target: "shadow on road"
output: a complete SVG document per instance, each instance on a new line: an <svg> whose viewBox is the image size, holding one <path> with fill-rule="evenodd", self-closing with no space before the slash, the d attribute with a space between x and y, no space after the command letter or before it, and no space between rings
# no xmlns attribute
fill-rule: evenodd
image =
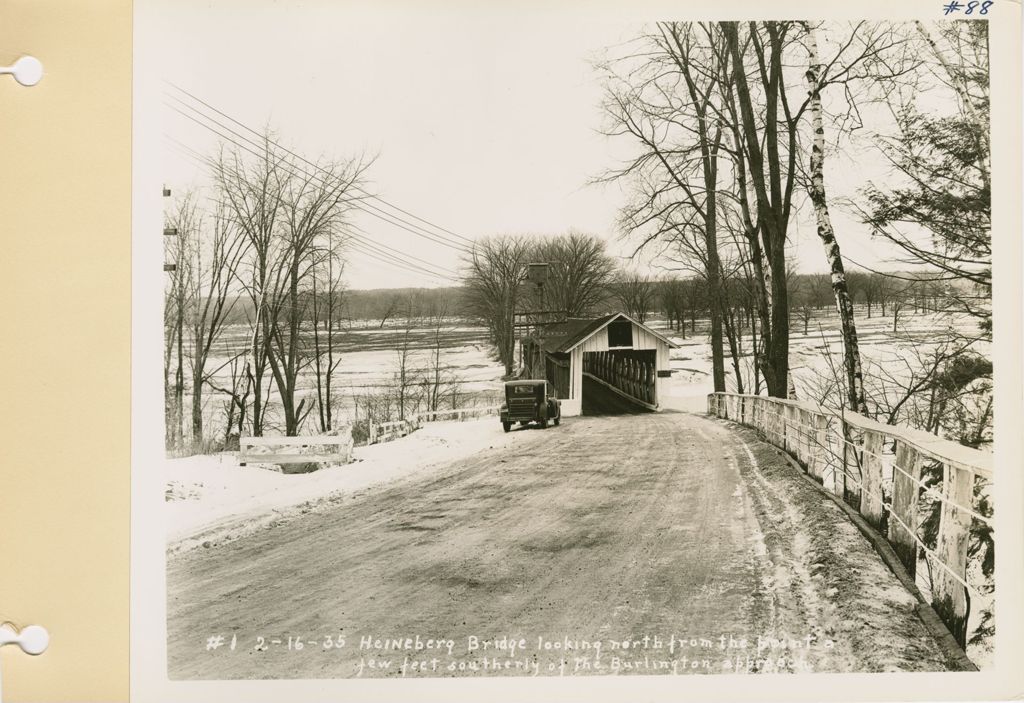
<svg viewBox="0 0 1024 703"><path fill-rule="evenodd" d="M631 415L651 413L651 410L628 400L608 388L602 384L584 375L583 380L582 414L586 416L617 415Z"/></svg>

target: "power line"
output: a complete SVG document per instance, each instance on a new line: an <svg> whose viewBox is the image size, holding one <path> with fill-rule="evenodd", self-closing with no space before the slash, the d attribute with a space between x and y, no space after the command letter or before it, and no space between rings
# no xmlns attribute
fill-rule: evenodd
<svg viewBox="0 0 1024 703"><path fill-rule="evenodd" d="M352 248L366 256L384 264L430 278L453 281L458 278L458 273L433 264L417 262L408 259L400 252L349 229L355 225L347 224L343 226L343 233L362 246ZM209 166L213 163L209 158L202 155L173 137L164 135L188 157L203 165ZM287 173L293 173L287 169L282 169ZM279 197L273 195L279 202ZM391 253L382 249L389 249Z"/></svg>
<svg viewBox="0 0 1024 703"><path fill-rule="evenodd" d="M374 261L419 275L428 277L432 279L445 278L436 274L430 274L418 269L412 267L412 265L402 263L398 261L391 261L375 254L367 248L365 243L350 243L349 245L352 250L374 260Z"/></svg>
<svg viewBox="0 0 1024 703"><path fill-rule="evenodd" d="M371 239L370 235L353 223L346 223L341 225L343 234L354 240L364 244L364 249L368 248L377 253L361 252L383 263L397 262L405 269L433 278L455 280L460 276L456 272L437 265L424 262L419 262L409 259L404 253ZM209 161L190 148L183 145L182 146L192 152L193 158L199 161ZM287 168L281 168L285 173L292 174Z"/></svg>
<svg viewBox="0 0 1024 703"><path fill-rule="evenodd" d="M372 242L376 248L380 248L401 256L408 256L404 253L372 238L370 234L353 222L346 225L354 233L360 233L367 240ZM443 266L426 262L420 262L425 266L443 272L450 274L456 278L461 275L453 269Z"/></svg>
<svg viewBox="0 0 1024 703"><path fill-rule="evenodd" d="M172 82L166 82L174 89L213 112L259 138L315 169L323 171L322 167L299 154L268 138L268 136L256 130ZM352 188L361 192L368 198L376 201L391 209L401 213L456 239L471 245L473 240L433 223L402 208L374 194L370 193L357 185ZM165 94L200 114L204 113L179 98L165 93ZM225 129L230 129L216 119L204 114L205 118ZM405 221L400 217L390 213L383 213L400 220ZM406 224L421 229L418 225L406 221ZM377 208L368 204L379 212L384 212ZM432 233L445 239L450 238Z"/></svg>
<svg viewBox="0 0 1024 703"><path fill-rule="evenodd" d="M226 141L254 156L261 158L261 154L249 147L260 149L262 145L207 116L186 104L180 103L185 107L242 141L241 143L196 118L173 105L165 103L167 107ZM401 220L396 221L388 214L369 204L350 201L351 206L392 225L435 243L466 253L470 251L467 247L451 241ZM318 180L322 183L327 183L323 177L302 169L301 173L308 177ZM282 167L288 172L294 175L298 172ZM349 185L354 190L360 190L353 184ZM321 167L317 167L318 171L328 172ZM295 169L302 168L295 164Z"/></svg>
<svg viewBox="0 0 1024 703"><path fill-rule="evenodd" d="M439 276L445 278L457 279L459 277L457 273L432 264L421 264L405 258L401 253L394 250L388 250L382 249L382 245L367 239L352 231L348 231L347 234L366 248L368 248L381 256L396 260L402 263L416 266L424 270L429 269Z"/></svg>
<svg viewBox="0 0 1024 703"><path fill-rule="evenodd" d="M419 269L430 276L455 280L459 275L453 271L449 271L450 275L437 273L426 270L426 266L441 272L443 268L433 264L423 264L409 260L404 262ZM170 140L174 142L180 147L190 152L190 157L202 164L208 166L216 166L212 160L200 154L178 140L167 135ZM366 237L351 231L346 232L350 236L359 238L377 247L387 246L369 239L368 233L360 229ZM284 172L290 175L296 175L286 167L281 167ZM392 249L390 250L399 256L405 256L402 252ZM350 228L356 226L350 223L344 226ZM251 151L242 146L237 146L251 153ZM274 195L280 204L281 199Z"/></svg>
<svg viewBox="0 0 1024 703"><path fill-rule="evenodd" d="M392 216L369 204L350 201L351 206L399 228L438 244L463 252L469 252L468 248L415 225L411 225L403 220ZM257 157L262 157L259 153L245 146L245 144L258 149L263 147L259 143L223 125L187 104L181 103L183 106L244 142L243 144L175 106L165 103L167 107L219 137ZM323 178L302 169L302 173L308 177L325 182ZM353 190L359 190L355 184L349 184ZM321 166L316 169L328 173ZM297 164L294 168L300 168Z"/></svg>

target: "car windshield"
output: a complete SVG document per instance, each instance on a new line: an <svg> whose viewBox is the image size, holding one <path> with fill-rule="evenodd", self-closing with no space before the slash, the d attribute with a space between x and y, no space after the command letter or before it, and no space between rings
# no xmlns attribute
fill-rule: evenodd
<svg viewBox="0 0 1024 703"><path fill-rule="evenodd" d="M517 384L514 386L508 386L508 394L520 397L543 397L544 391L543 392L544 384Z"/></svg>

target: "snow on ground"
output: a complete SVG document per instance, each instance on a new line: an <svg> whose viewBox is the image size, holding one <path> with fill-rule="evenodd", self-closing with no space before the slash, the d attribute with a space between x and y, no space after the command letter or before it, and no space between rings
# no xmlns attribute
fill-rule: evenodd
<svg viewBox="0 0 1024 703"><path fill-rule="evenodd" d="M429 423L407 437L388 443L354 448L354 463L303 474L286 474L256 465L238 466L234 454L206 455L166 460L166 525L169 550L178 551L245 535L287 517L314 509L319 502L397 480L442 466L487 448L504 446L515 440L515 433L505 434L496 418L488 417L469 421Z"/></svg>

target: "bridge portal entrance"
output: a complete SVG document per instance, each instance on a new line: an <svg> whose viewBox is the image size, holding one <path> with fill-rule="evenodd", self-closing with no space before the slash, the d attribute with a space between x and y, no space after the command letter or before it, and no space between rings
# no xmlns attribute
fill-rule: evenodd
<svg viewBox="0 0 1024 703"><path fill-rule="evenodd" d="M634 414L654 411L657 406L657 383L655 350L616 349L605 351L585 352L583 356L582 415Z"/></svg>
<svg viewBox="0 0 1024 703"><path fill-rule="evenodd" d="M623 313L616 313L593 319L571 319L541 327L535 335L523 338L521 348L523 377L545 378L551 382L562 405L562 415L631 413L657 410L671 374L669 351L678 345L659 332Z"/></svg>

